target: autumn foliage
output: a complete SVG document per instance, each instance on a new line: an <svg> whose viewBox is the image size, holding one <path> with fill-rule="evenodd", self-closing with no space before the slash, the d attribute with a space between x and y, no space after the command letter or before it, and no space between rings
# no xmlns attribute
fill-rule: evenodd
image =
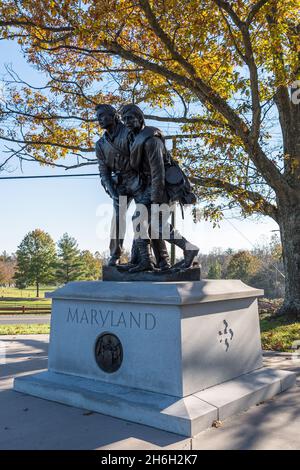
<svg viewBox="0 0 300 470"><path fill-rule="evenodd" d="M122 103L133 101L143 106L149 117L178 125L176 153L190 173L200 199L206 203L205 216L218 220L222 213L225 195L230 207L239 206L245 215L257 213L272 217L280 226L287 279L287 305L300 312L300 262L295 260L295 252L300 260L300 81L300 22L300 0L238 0L234 2L223 0L93 0L72 1L35 0L15 1L0 1L0 31L3 39L17 39L27 60L43 74L43 84L38 90L23 81L16 71L9 70L9 79L0 110L0 118L10 125L9 130L1 130L0 137L11 150L11 155L57 165L68 166L94 163L93 147L97 131L94 114L94 105L103 101L118 106Z"/></svg>

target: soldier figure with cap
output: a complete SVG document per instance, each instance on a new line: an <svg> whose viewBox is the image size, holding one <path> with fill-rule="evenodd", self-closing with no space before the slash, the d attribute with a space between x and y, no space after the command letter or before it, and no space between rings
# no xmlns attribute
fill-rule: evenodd
<svg viewBox="0 0 300 470"><path fill-rule="evenodd" d="M166 190L165 173L165 162L168 158L167 151L161 131L155 127L145 126L145 122L143 113L139 107L132 104L123 106L121 110L121 119L130 131L128 136L130 144L130 164L132 169L138 172L143 182L143 186L144 190L139 192L136 202L146 206L148 215L146 223L152 230L151 223L151 206L154 204L160 204L169 203L169 198ZM199 251L198 247L190 243L177 231L169 224L163 225L161 222L157 225L159 233L155 234L155 238L162 240L164 237L164 233L168 233L166 240L170 243L180 247L183 251L184 259L176 266L183 269L189 268L192 264ZM130 272L134 272L145 271L153 269L150 250L150 239L146 235L150 232L147 229L140 238L136 233L136 243L140 256L141 260L139 264L131 269ZM134 218L139 217L139 214L135 214ZM167 232L165 229L167 225Z"/></svg>
<svg viewBox="0 0 300 470"><path fill-rule="evenodd" d="M121 257L126 224L126 210L120 210L120 201L119 196L127 196L127 209L132 200L137 198L144 193L143 183L137 171L131 167L130 163L129 142L128 140L129 130L120 120L116 110L113 106L105 104L98 104L96 108L97 117L100 127L105 130L102 136L96 144L96 155L98 160L101 182L105 190L113 200L114 212L111 229L110 246L110 257L108 265L113 266L119 263ZM169 268L169 259L164 240L153 240L152 245L158 267L162 269ZM139 263L139 253L133 248L131 262L132 266Z"/></svg>
<svg viewBox="0 0 300 470"><path fill-rule="evenodd" d="M110 258L108 264L111 266L117 265L121 256L126 222L126 212L120 211L119 200L119 195L128 195L128 205L129 205L132 199L128 194L127 185L130 184L134 187L139 185L137 172L132 170L130 166L128 143L128 130L120 120L114 107L106 104L100 104L96 106L97 118L101 128L105 130L103 135L96 144L96 154L98 161L101 182L105 190L113 200L114 213L111 227L110 246Z"/></svg>

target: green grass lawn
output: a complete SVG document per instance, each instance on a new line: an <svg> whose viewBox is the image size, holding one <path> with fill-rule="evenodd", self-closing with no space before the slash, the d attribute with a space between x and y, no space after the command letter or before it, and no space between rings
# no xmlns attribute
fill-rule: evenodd
<svg viewBox="0 0 300 470"><path fill-rule="evenodd" d="M24 335L45 334L49 334L50 332L50 325L44 324L28 324L30 325L22 324L19 324L15 325L0 325L0 335Z"/></svg>
<svg viewBox="0 0 300 470"><path fill-rule="evenodd" d="M22 290L14 288L0 288L0 308L3 309L3 308L24 307L30 308L31 307L35 308L42 307L47 307L51 306L51 299L46 299L44 296L46 291L47 292L53 291L56 288L52 286L42 286L40 293L40 298L35 297L36 293L34 288L27 288ZM21 313L20 311L15 313Z"/></svg>
<svg viewBox="0 0 300 470"><path fill-rule="evenodd" d="M45 299L37 300L31 299L33 300L18 300L14 299L6 300L8 299L3 300L2 301L0 297L0 308L13 307L23 307L21 306L30 307L35 307L33 308L40 307L47 307L51 305L51 299Z"/></svg>
<svg viewBox="0 0 300 470"><path fill-rule="evenodd" d="M289 322L283 319L278 319L268 317L270 318L262 318L260 322L261 328L261 333L262 345L263 349L267 350L280 351L291 351L291 348L294 341L300 340L300 322Z"/></svg>
<svg viewBox="0 0 300 470"><path fill-rule="evenodd" d="M283 299L273 299L261 298L258 303L259 307L260 319L261 336L263 349L277 351L291 351L291 348L294 341L300 340L300 322L290 321L281 317L276 317L276 313L283 303Z"/></svg>
<svg viewBox="0 0 300 470"><path fill-rule="evenodd" d="M12 288L0 287L0 299L1 301L1 297L10 297L30 299L31 298L36 298L36 291L35 287L30 287L23 289ZM55 290L57 288L54 286L41 286L40 289L40 299L43 299L46 292Z"/></svg>

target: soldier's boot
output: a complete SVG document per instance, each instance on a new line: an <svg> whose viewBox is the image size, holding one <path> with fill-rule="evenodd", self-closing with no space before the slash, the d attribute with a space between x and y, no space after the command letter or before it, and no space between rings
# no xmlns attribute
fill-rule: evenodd
<svg viewBox="0 0 300 470"><path fill-rule="evenodd" d="M109 250L110 248L110 257L107 264L109 266L114 266L119 265L120 259L123 251L122 246L123 248L123 239L115 238L111 238L110 243Z"/></svg>
<svg viewBox="0 0 300 470"><path fill-rule="evenodd" d="M112 255L109 259L107 265L110 266L114 266L118 265L120 258L120 257L116 255Z"/></svg>
<svg viewBox="0 0 300 470"><path fill-rule="evenodd" d="M141 259L140 256L139 250L137 244L137 240L133 240L133 242L131 250L131 254L129 262L125 264L121 264L118 266L118 270L121 271L128 271L138 265Z"/></svg>
<svg viewBox="0 0 300 470"><path fill-rule="evenodd" d="M168 259L162 259L158 264L158 268L162 271L166 271L170 269L171 267L170 259L166 260Z"/></svg>
<svg viewBox="0 0 300 470"><path fill-rule="evenodd" d="M199 252L199 248L195 245L194 245L189 242L183 237L180 238L174 237L167 241L176 246L177 246L183 250L184 259L180 261L173 266L173 269L186 269L191 267L195 258L198 254Z"/></svg>
<svg viewBox="0 0 300 470"><path fill-rule="evenodd" d="M165 241L160 239L153 239L151 242L156 262L156 265L160 270L165 271L171 268L170 260L168 252Z"/></svg>
<svg viewBox="0 0 300 470"><path fill-rule="evenodd" d="M139 247L138 249L138 244L137 240L134 239L132 244L130 261L128 262L133 266L139 264L140 260L141 260L140 256Z"/></svg>
<svg viewBox="0 0 300 470"><path fill-rule="evenodd" d="M152 271L156 268L154 268L154 263L151 257L151 253L150 240L136 240L136 242L139 252L140 260L138 264L129 270L129 273L133 273L145 271Z"/></svg>

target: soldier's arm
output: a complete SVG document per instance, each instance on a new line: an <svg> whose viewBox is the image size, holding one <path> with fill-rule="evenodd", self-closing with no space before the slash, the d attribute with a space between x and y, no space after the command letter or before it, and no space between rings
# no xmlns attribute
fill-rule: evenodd
<svg viewBox="0 0 300 470"><path fill-rule="evenodd" d="M165 186L165 178L164 155L164 145L162 141L159 137L152 137L145 142L145 153L148 157L150 167L151 175L151 202L156 203L162 203L164 194Z"/></svg>
<svg viewBox="0 0 300 470"><path fill-rule="evenodd" d="M116 193L113 187L112 177L111 176L111 171L107 166L104 159L104 155L103 154L100 146L98 142L97 141L96 148L96 155L97 157L100 176L101 183L107 193L112 198L117 197Z"/></svg>

